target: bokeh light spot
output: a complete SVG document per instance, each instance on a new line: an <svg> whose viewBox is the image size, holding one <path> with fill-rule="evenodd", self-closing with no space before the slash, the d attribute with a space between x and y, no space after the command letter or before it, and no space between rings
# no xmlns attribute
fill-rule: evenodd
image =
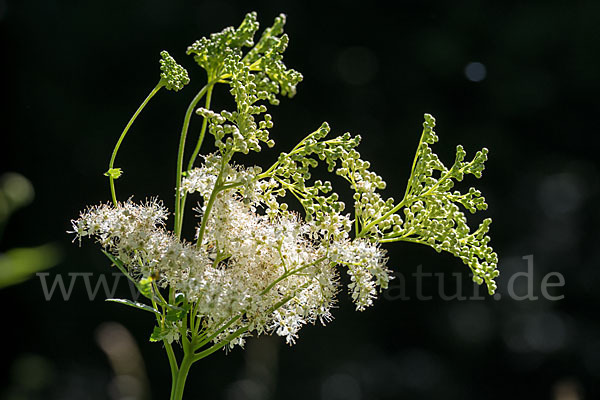
<svg viewBox="0 0 600 400"><path fill-rule="evenodd" d="M464 70L465 75L468 80L475 82L479 82L485 79L487 74L487 70L484 64L477 62L472 62L467 64Z"/></svg>

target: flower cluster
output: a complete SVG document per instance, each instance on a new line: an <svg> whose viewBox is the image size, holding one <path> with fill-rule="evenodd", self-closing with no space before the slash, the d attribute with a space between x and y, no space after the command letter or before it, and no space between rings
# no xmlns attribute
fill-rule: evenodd
<svg viewBox="0 0 600 400"><path fill-rule="evenodd" d="M178 91L188 84L190 80L187 71L175 61L173 57L171 57L167 51L163 51L160 53L161 57L160 63L161 75L161 80L164 84L165 88L169 90Z"/></svg>
<svg viewBox="0 0 600 400"><path fill-rule="evenodd" d="M142 204L137 204L129 200L116 206L109 204L104 204L90 208L80 214L79 219L73 221L74 232L79 239L86 237L95 238L104 249L109 252L128 267L133 276L142 279L152 276L160 276L161 284L172 284L178 282L185 281L189 275L191 265L197 268L202 265L210 265L210 260L197 251L192 245L180 241L165 229L165 222L168 216L168 212L159 200L152 200Z"/></svg>
<svg viewBox="0 0 600 400"><path fill-rule="evenodd" d="M250 202L255 203L259 194L256 179L261 172L261 168L256 166L247 168L229 163L223 162L223 158L219 154L213 153L204 157L205 161L201 167L187 171L186 176L182 182L181 190L186 193L191 193L198 192L207 202L214 189L220 176L220 184L226 188L235 188L246 204Z"/></svg>
<svg viewBox="0 0 600 400"><path fill-rule="evenodd" d="M163 340L168 350L173 340L180 339L186 357L201 358L223 346L243 345L246 334L277 333L293 344L302 325L329 321L336 295L344 279L358 311L372 305L379 291L387 289L390 276L382 243L404 241L424 244L457 256L472 269L475 282L486 283L491 294L495 288L497 257L489 245L488 218L472 233L462 209L474 212L488 207L480 192L473 188L464 194L450 189L468 173L480 178L488 150L478 151L472 161L465 161L465 152L459 145L454 164L448 169L429 148L437 141L433 117L427 115L404 197L399 203L381 196L386 183L356 151L361 139L348 133L331 138L329 125L325 122L288 152L282 152L275 163L265 170L233 164L235 153L260 152L263 145L275 146L269 131L274 126L266 106L279 104L278 95L292 97L303 75L282 63L289 39L283 32L286 16L280 15L255 43L254 37L259 27L255 13L249 13L238 28L230 27L192 44L187 51L207 73L208 81L189 106L184 121L178 155L174 231L166 230L167 210L157 199L141 204L117 201L114 182L122 173L113 164L118 149L135 117L160 87L178 91L189 82L187 71L165 52L161 52L161 81L135 114L117 142L108 170L113 202L87 209L72 223L77 238L96 238L111 261L131 278L152 305L122 300L115 301L154 313L158 321L150 340ZM321 163L347 181L354 193L354 209L349 211L329 180L313 179L313 170ZM185 200L198 195L198 225L192 242L181 238ZM187 130L194 111L204 119L203 127L186 171L183 167ZM213 89L218 84L227 85L236 107L232 110L214 111L209 107ZM206 130L214 137L215 152L204 156L202 165L194 168ZM292 212L285 201L295 198L303 213ZM207 95L205 107L196 107L202 96Z"/></svg>
<svg viewBox="0 0 600 400"><path fill-rule="evenodd" d="M79 238L94 236L104 249L123 263L130 274L142 280L152 276L159 276L158 284L163 287L170 287L183 294L188 302L195 304L194 312L202 319L202 327L208 332L218 332L225 322L236 319L213 339L217 342L241 327L257 333L274 332L287 338L288 343L293 343L300 328L307 323L325 322L331 319L330 310L339 287L337 265L346 265L352 278L349 288L360 311L371 304L378 286L386 288L389 279L382 250L375 244L364 240L351 240L347 237L334 242L317 233L314 225L306 222L297 214L288 211L274 219L257 213L258 200L247 202L240 194L246 191L242 184L218 194L207 222L202 242L195 245L178 240L163 227L168 213L157 200L138 205L130 201L116 205L102 205L88 209L73 223L74 231ZM199 191L206 201L213 191L216 180L214 163L219 161L218 156L208 157L204 166L190 173L183 186L189 192ZM228 184L250 182L256 178L255 169L243 170L231 167L225 180ZM230 344L243 344L241 336ZM260 192L259 185L254 185L253 189Z"/></svg>

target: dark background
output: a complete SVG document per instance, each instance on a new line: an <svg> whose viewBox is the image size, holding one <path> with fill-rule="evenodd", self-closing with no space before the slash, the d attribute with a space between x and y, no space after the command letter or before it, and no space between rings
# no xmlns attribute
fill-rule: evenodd
<svg viewBox="0 0 600 400"><path fill-rule="evenodd" d="M499 299L443 301L436 279L426 279L423 290L433 300L417 301L415 272L419 264L426 273L446 273L442 288L452 294L460 283L464 294L474 294L465 267L456 259L424 247L399 243L388 246L391 267L403 275L410 300L399 300L398 289L384 294L369 311L355 313L344 290L330 326L305 327L296 345L288 348L281 339L250 341L247 351L220 352L192 367L186 398L227 399L556 399L600 399L599 242L598 176L596 139L600 64L600 2L530 1L526 2L434 1L384 3L314 2L150 1L0 1L1 76L0 171L16 171L30 178L36 190L35 203L13 215L0 245L0 250L53 242L62 249L63 259L50 273L109 272L107 260L92 243L71 244L70 222L84 206L110 200L107 179L102 176L121 128L158 79L158 53L165 48L189 70L193 83L180 93L161 91L139 118L120 152L118 164L127 172L117 184L121 197L132 195L138 200L157 194L171 207L178 134L186 105L203 83L203 73L184 52L194 40L239 22L247 11L257 10L263 28L280 12L287 13L290 42L285 63L305 74L296 97L269 109L275 121L276 150L285 151L326 119L338 134L349 131L363 135L362 154L388 182L387 194L401 198L419 136L423 112L435 115L441 140L433 149L448 163L452 163L455 144L462 143L470 154L484 146L491 150L483 180L468 179L465 187L476 185L487 196L492 223L492 243L500 257ZM117 399L112 364L96 342L97 329L103 322L116 321L130 330L140 346L154 399L167 399L170 382L168 364L161 346L147 342L153 317L101 300L90 301L80 281L68 302L56 297L46 303L37 277L2 291L0 399ZM527 268L527 255L533 255L533 288L536 301L508 298L507 283L511 275ZM540 295L541 280L548 272L561 272L566 285L550 291L565 298L551 302ZM486 67L484 80L471 81L465 67L475 61ZM267 165L276 155L274 149L246 162ZM526 292L526 279L518 278L517 294ZM223 87L215 95L217 108L226 94ZM128 296L128 286L119 286L118 296ZM200 129L197 116L190 134ZM457 282L450 273L462 273Z"/></svg>

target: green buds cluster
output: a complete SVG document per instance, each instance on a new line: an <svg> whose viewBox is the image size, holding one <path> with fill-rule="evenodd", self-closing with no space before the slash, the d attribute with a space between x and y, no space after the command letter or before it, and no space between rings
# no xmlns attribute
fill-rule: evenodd
<svg viewBox="0 0 600 400"><path fill-rule="evenodd" d="M231 92L237 104L237 111L223 111L218 114L203 108L198 109L197 113L208 119L210 123L210 132L215 138L215 144L222 154L230 152L241 152L246 154L250 151L260 152L261 148L260 143L266 143L269 147L273 147L275 143L269 137L269 130L273 125L270 114L266 114L257 120L256 116L265 113L267 109L265 105L255 105L258 101L267 99L266 91L258 91L254 76L250 72L248 67L240 63L239 69L235 70L231 80Z"/></svg>
<svg viewBox="0 0 600 400"><path fill-rule="evenodd" d="M283 30L286 20L285 15L281 14L275 20L272 26L266 29L256 46L250 50L244 58L246 64L250 65L252 70L257 71L257 76L260 83L259 90L265 90L269 95L269 101L275 105L279 103L275 96L279 93L284 96L293 97L296 93L296 85L303 80L302 74L295 70L287 68L283 62L283 54L286 49L289 42L289 38L287 34L283 34Z"/></svg>
<svg viewBox="0 0 600 400"><path fill-rule="evenodd" d="M323 235L334 237L351 229L348 218L341 213L345 208L345 203L339 200L339 195L333 191L331 182L318 180L311 183L311 169L317 167L320 161L324 161L328 166L329 172L333 172L336 165L360 143L360 136L352 136L348 133L332 139L327 140L326 137L330 131L328 123L323 123L321 127L306 137L288 153L281 153L276 163L258 177L264 178L269 177L271 186L266 194L275 193L280 197L284 197L289 193L298 199L305 212L307 221L313 221ZM264 202L272 208L272 199Z"/></svg>
<svg viewBox="0 0 600 400"><path fill-rule="evenodd" d="M320 161L326 161L329 170L346 179L354 191L354 225L356 237L380 243L403 241L425 244L439 252L446 251L461 259L472 271L474 281L480 284L485 282L491 295L497 289L494 279L499 273L497 269L498 256L489 245L490 238L487 234L492 219L485 219L473 233L470 228L463 210L473 213L488 208L485 199L477 189L471 188L465 193L451 190L457 181L462 181L467 173L481 178L488 151L484 149L478 152L471 161L465 161L466 153L461 145L457 147L455 162L450 168L446 167L429 147L439 140L434 130L435 119L426 113L421 137L404 197L398 204L393 198L384 199L378 191L385 189L386 184L382 177L370 170L370 163L361 159L357 148L361 137L347 134L328 140L329 127L326 123L305 138L290 153L281 153L277 162L258 178L270 178L263 196L271 214L276 216L282 207L275 198L293 194L304 208L306 221L312 221L324 236L334 237L342 232L347 233L352 229L342 213L345 207L329 181L315 181L310 185L311 169L316 167Z"/></svg>
<svg viewBox="0 0 600 400"><path fill-rule="evenodd" d="M464 213L461 207L472 213L487 209L487 204L479 191L472 187L464 194L459 191L451 191L455 183L462 181L466 174L471 174L477 178L481 178L488 152L485 148L477 152L472 161L465 161L466 153L462 146L457 146L455 161L451 168L446 167L432 151L429 146L437 141L437 136L433 130L436 122L432 116L426 114L422 141L417 151L416 162L408 185L404 203L405 222L400 230L384 235L390 239L401 237L409 241L416 241L428 244L438 251L446 251L461 259L472 271L474 281L480 284L485 282L491 295L497 287L493 279L498 276L497 264L498 256L489 245L490 238L487 234L492 219L485 219L475 232L471 233Z"/></svg>
<svg viewBox="0 0 600 400"><path fill-rule="evenodd" d="M302 75L297 71L287 68L282 60L289 41L288 36L283 31L286 19L283 14L277 17L272 26L266 29L257 43L254 42L254 36L259 27L256 12L247 14L238 28L228 27L218 33L213 34L208 38L202 38L188 47L187 54L193 55L196 62L207 71L210 80L227 82L231 84L233 91L237 84L239 90L240 83L236 84L235 80L241 80L244 89L251 80L255 85L256 92L265 92L267 101L276 106L280 101L275 97L279 94L291 97L296 93L296 86L302 79ZM247 53L243 54L243 47L250 47ZM243 69L244 65L248 70L247 74Z"/></svg>
<svg viewBox="0 0 600 400"><path fill-rule="evenodd" d="M161 74L161 80L164 84L165 88L169 90L178 91L188 84L190 80L186 69L181 66L170 56L168 52L163 50L160 54L161 56L160 64Z"/></svg>
<svg viewBox="0 0 600 400"><path fill-rule="evenodd" d="M253 38L259 27L256 12L248 13L238 28L228 27L224 29L220 32L211 34L209 38L204 37L198 40L188 47L187 54L194 56L194 60L213 77L220 76L224 71L225 61L234 54L240 54L243 47L249 47L254 45Z"/></svg>
<svg viewBox="0 0 600 400"><path fill-rule="evenodd" d="M480 178L489 152L485 148L477 153L471 161L465 162L466 153L462 146L457 146L455 161L451 168L447 168L429 146L439 141L434 129L436 120L430 115L426 113L422 134L406 189L405 195L401 202L397 203L391 198L384 200L377 191L385 188L385 182L376 174L368 170L370 166L367 161L360 160L358 152L350 151L337 172L348 180L355 191L355 226L359 237L369 237L381 243L399 241L405 241L423 244L433 247L437 252L446 251L461 259L473 272L473 280L479 284L486 283L489 292L493 294L496 288L494 278L498 276L497 264L498 256L488 244L491 239L486 235L492 220L487 218L472 234L463 209L472 213L488 208L481 192L472 187L465 193L451 190L457 181L462 181L466 173Z"/></svg>
<svg viewBox="0 0 600 400"><path fill-rule="evenodd" d="M266 112L266 106L258 103L265 100L274 105L279 103L277 95L293 96L296 91L296 86L302 79L302 74L292 69L288 69L282 61L283 55L289 41L287 35L283 34L285 16L281 15L275 19L274 25L265 30L258 42L254 45L254 36L259 26L254 12L248 14L237 29L229 27L207 38L203 38L188 47L187 53L193 55L197 63L206 70L210 81L228 84L237 107L236 111L223 111L218 113L202 108L198 109L197 113L205 117L210 123L209 131L215 138L215 144L223 155L232 152L261 151L261 142L272 148L276 142L269 138L269 130L273 125L270 114L258 117ZM245 55L243 51L244 47L251 47Z"/></svg>

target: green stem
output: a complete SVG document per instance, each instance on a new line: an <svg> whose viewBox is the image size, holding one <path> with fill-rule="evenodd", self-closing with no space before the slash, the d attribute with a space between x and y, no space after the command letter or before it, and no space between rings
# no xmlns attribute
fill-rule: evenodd
<svg viewBox="0 0 600 400"><path fill-rule="evenodd" d="M398 237L381 239L379 243L388 243L402 241L420 244L426 245L430 245L425 241L419 239L402 236Z"/></svg>
<svg viewBox="0 0 600 400"><path fill-rule="evenodd" d="M114 162L120 146L124 139L128 131L137 117L146 105L150 100L164 85L162 78L157 85L153 89L143 102L138 108L127 124L120 136L114 148L109 164L109 171L114 168ZM111 193L113 202L116 207L117 205L116 193L113 176L109 173L109 177Z"/></svg>
<svg viewBox="0 0 600 400"><path fill-rule="evenodd" d="M163 342L171 370L172 383L176 381L179 368L177 364L177 360L174 353L172 346L166 339L163 339ZM160 305L163 311L163 316L156 315L156 318L158 326L161 326L163 322L165 310L164 311L164 306ZM162 296L156 287L155 283L153 281L152 285L155 293L157 293L161 300L164 302ZM154 308L158 310L158 306L155 299L152 297L151 301Z"/></svg>
<svg viewBox="0 0 600 400"><path fill-rule="evenodd" d="M408 197L413 186L412 180L415 167L420 154L419 151L424 140L425 130L423 130L417 148L413 161L407 185L403 199L400 203L390 210L385 214L379 218L370 222L367 226L364 226L362 230L357 234L357 238L364 237L368 231L380 222L386 219L390 216L396 212L401 209Z"/></svg>
<svg viewBox="0 0 600 400"><path fill-rule="evenodd" d="M226 339L220 342L201 352L194 355L193 361L197 361L208 356L227 345L234 339L244 333L248 330L248 326L245 326L238 329L234 332L228 335Z"/></svg>
<svg viewBox="0 0 600 400"><path fill-rule="evenodd" d="M190 368L194 361L193 354L186 353L182 361L176 376L176 379L172 381L172 386L170 400L182 400L185 386L186 379L189 372Z"/></svg>
<svg viewBox="0 0 600 400"><path fill-rule="evenodd" d="M192 114L197 104L206 93L211 84L213 83L209 82L200 90L191 102L188 107L185 115L181 133L178 152L177 165L176 190L175 197L175 225L174 232L177 237L180 237L181 233L180 215L181 211L181 194L180 194L183 169L183 159L187 134Z"/></svg>
<svg viewBox="0 0 600 400"><path fill-rule="evenodd" d="M239 319L241 318L241 315L237 315L231 319L225 324L220 328L209 336L204 336L206 337L201 338L200 342L194 344L194 350L197 350L209 343L220 334L223 332Z"/></svg>
<svg viewBox="0 0 600 400"><path fill-rule="evenodd" d="M199 153L202 144L204 139L208 124L208 120L205 116L203 119L203 123L197 143L193 153L190 158L188 165L187 170L191 170ZM208 89L206 94L205 109L210 109L211 102L212 96L212 92L215 85L211 84Z"/></svg>
<svg viewBox="0 0 600 400"><path fill-rule="evenodd" d="M204 117L202 126L199 137L194 150L191 156L187 167L187 171L192 169L198 155L205 136L208 124L208 118ZM185 212L185 205L187 198L187 193L184 193L182 198L180 200L180 208L179 219L178 223L181 230L182 229L184 212ZM211 84L208 88L206 95L205 108L210 109L213 87L214 89L214 84Z"/></svg>
<svg viewBox="0 0 600 400"><path fill-rule="evenodd" d="M309 134L304 138L288 153L287 152L287 156L289 156L295 153L303 146L306 141L320 131L317 130ZM271 165L268 170L264 172L257 176L257 179L263 179L267 177L271 176L272 173L280 163L281 162L277 161L275 163Z"/></svg>
<svg viewBox="0 0 600 400"><path fill-rule="evenodd" d="M183 343L184 357L179 367L171 365L173 376L172 386L170 400L182 400L187 376L189 372L190 368L193 363L210 355L227 345L233 340L248 331L249 326L245 326L241 327L229 334L226 338L201 352L195 353L193 349L197 349L210 342L212 339L225 330L242 316L238 315L230 320L220 329L216 333L205 339L197 345L194 338L191 342ZM292 296L288 296L277 303L268 311L273 312L293 298Z"/></svg>
<svg viewBox="0 0 600 400"><path fill-rule="evenodd" d="M202 216L202 221L198 233L197 247L199 248L202 244L203 237L207 222L215 200L217 195L222 189L221 185L221 181L224 171L229 159L224 156L221 161L222 165L214 187L205 208L204 212Z"/></svg>
<svg viewBox="0 0 600 400"><path fill-rule="evenodd" d="M310 263L302 265L293 270L286 272L272 282L262 291L260 293L261 296L265 294L280 282L287 278L300 272L325 260L327 257L324 256Z"/></svg>
<svg viewBox="0 0 600 400"><path fill-rule="evenodd" d="M404 206L406 198L399 203L382 216L372 221L361 230L356 236L357 238L361 238L363 237L368 233L370 229L379 223L383 221L399 210Z"/></svg>
<svg viewBox="0 0 600 400"><path fill-rule="evenodd" d="M171 369L172 381L176 381L179 369L175 355L171 344L165 339L163 341L168 358Z"/></svg>

